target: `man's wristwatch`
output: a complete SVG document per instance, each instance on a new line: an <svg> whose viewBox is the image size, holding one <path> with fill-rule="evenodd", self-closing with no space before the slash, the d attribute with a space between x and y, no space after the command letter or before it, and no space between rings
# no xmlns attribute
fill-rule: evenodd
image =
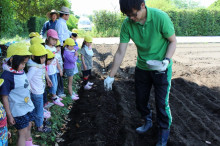
<svg viewBox="0 0 220 146"><path fill-rule="evenodd" d="M164 60L168 60L170 64L170 58L164 58Z"/></svg>

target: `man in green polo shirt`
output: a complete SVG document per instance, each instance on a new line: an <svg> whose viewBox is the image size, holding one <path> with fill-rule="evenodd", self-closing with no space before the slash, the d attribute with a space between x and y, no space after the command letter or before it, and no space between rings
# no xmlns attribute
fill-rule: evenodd
<svg viewBox="0 0 220 146"><path fill-rule="evenodd" d="M122 13L128 16L124 21L121 28L120 38L120 42L119 47L114 57L113 65L110 72L109 76L104 80L104 85L106 90L112 90L112 84L114 81L114 77L124 57L127 48L128 42L132 39L136 46L138 54L136 67L135 72L135 86L136 102L136 106L141 115L145 120L145 124L137 128L136 132L141 134L147 132L152 126L152 114L148 103L152 86L154 86L155 93L155 97L157 116L157 122L159 130L158 137L157 145L166 145L169 135L171 122L172 120L169 104L169 95L171 86L172 66L172 57L175 51L176 47L176 38L173 24L171 20L168 15L164 12L160 10L146 7L144 0L120 0L120 8ZM146 63L149 60L157 60L162 61L163 64L161 68L154 70L149 69Z"/></svg>

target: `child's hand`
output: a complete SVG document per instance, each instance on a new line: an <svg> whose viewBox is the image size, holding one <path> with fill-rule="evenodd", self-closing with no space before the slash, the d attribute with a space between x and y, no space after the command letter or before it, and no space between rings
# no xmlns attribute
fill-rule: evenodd
<svg viewBox="0 0 220 146"><path fill-rule="evenodd" d="M47 80L47 83L49 87L52 87L53 85L51 80Z"/></svg>
<svg viewBox="0 0 220 146"><path fill-rule="evenodd" d="M62 77L63 76L63 72L61 70L60 72L60 76Z"/></svg>
<svg viewBox="0 0 220 146"><path fill-rule="evenodd" d="M11 133L12 132L8 131L8 139L11 138Z"/></svg>
<svg viewBox="0 0 220 146"><path fill-rule="evenodd" d="M76 50L75 52L75 56L78 56L78 52Z"/></svg>
<svg viewBox="0 0 220 146"><path fill-rule="evenodd" d="M10 125L14 125L15 123L15 121L13 117L11 116L9 116L8 119L8 121Z"/></svg>

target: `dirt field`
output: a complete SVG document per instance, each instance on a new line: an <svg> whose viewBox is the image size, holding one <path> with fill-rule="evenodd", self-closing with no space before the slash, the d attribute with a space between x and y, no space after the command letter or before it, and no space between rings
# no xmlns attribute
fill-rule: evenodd
<svg viewBox="0 0 220 146"><path fill-rule="evenodd" d="M95 54L94 59L94 67L92 80L95 84L93 89L89 91L79 90L80 101L75 102L69 116L71 120L68 124L68 131L61 137L65 140L58 144L62 146L138 146L150 146L155 145L157 132L154 99L153 91L152 91L150 103L153 110L153 118L154 126L145 135L138 135L134 130L143 123L135 107L134 80L133 78L136 61L136 47L130 44L120 69L116 75L113 87L113 91L105 92L103 86L103 80L107 75L106 73L110 68L113 58L118 46L116 45L102 45L93 45ZM203 146L210 142L214 146L220 145L220 43L209 43L205 44L178 44L176 52L173 58L174 62L173 71L172 86L170 96L170 104L173 120L170 137L168 142L168 146Z"/></svg>

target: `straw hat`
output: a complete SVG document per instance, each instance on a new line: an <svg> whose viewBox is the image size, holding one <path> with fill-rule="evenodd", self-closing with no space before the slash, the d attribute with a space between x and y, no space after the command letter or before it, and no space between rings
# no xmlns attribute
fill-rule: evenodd
<svg viewBox="0 0 220 146"><path fill-rule="evenodd" d="M61 9L61 11L57 11L60 13L65 14L70 14L69 9L69 8L62 6Z"/></svg>
<svg viewBox="0 0 220 146"><path fill-rule="evenodd" d="M53 9L54 10L52 10L46 14L47 17L51 19L51 15L54 14L56 14L58 19L59 16L57 11Z"/></svg>

